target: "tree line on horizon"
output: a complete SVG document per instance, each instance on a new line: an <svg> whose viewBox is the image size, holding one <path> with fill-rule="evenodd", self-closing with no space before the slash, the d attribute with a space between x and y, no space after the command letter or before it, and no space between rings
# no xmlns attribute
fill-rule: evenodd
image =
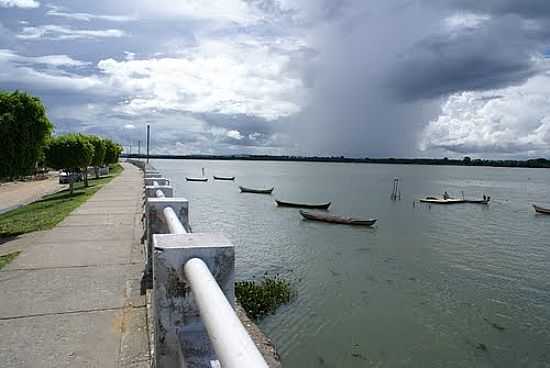
<svg viewBox="0 0 550 368"><path fill-rule="evenodd" d="M367 157L363 158L359 158L340 156L308 156L286 155L251 155L245 154L233 155L213 155L209 154L199 155L183 155L155 154L149 156L158 159L188 159L211 160L238 160L261 161L291 161L314 162L334 162L357 163L393 164L416 165L434 165L467 166L512 167L525 168L550 168L550 160L542 158L523 160L498 160L476 159L466 156L462 159L436 158L371 158ZM121 156L131 158L146 158L146 154L131 154L127 153Z"/></svg>
<svg viewBox="0 0 550 368"><path fill-rule="evenodd" d="M47 117L45 107L39 98L21 91L0 91L0 178L12 180L19 177L32 175L40 167L47 167L57 170L62 170L72 177L73 174L83 172L87 187L87 173L89 165L95 167L97 177L101 166L115 164L122 152L122 146L109 139L94 135L88 135L77 133L71 133L57 136L53 134L54 126ZM73 186L71 181L71 191Z"/></svg>

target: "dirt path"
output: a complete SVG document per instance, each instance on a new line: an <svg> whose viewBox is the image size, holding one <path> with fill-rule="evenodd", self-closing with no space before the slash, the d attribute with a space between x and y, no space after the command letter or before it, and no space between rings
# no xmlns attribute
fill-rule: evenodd
<svg viewBox="0 0 550 368"><path fill-rule="evenodd" d="M67 186L59 184L57 176L52 176L46 180L22 182L19 181L15 182L4 183L0 185L0 214L10 210L37 200L46 195L62 189Z"/></svg>

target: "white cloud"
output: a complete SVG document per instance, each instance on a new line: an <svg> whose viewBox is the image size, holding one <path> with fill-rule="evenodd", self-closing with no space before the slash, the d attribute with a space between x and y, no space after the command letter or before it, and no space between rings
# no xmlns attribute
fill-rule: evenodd
<svg viewBox="0 0 550 368"><path fill-rule="evenodd" d="M71 68L83 66L89 63L73 59L66 55L49 55L37 57L31 57L19 55L10 50L4 49L0 49L0 82L16 83L19 85L30 85L36 88L43 88L57 90L81 91L83 90L101 87L101 82L96 76L83 76L69 72L64 68ZM48 66L47 70L39 70L36 66Z"/></svg>
<svg viewBox="0 0 550 368"><path fill-rule="evenodd" d="M124 31L117 29L94 30L74 29L67 27L55 25L41 25L43 26L32 27L24 27L21 33L16 36L17 38L27 40L37 40L41 39L58 40L91 39L96 38L119 38L127 35Z"/></svg>
<svg viewBox="0 0 550 368"><path fill-rule="evenodd" d="M118 61L113 59L101 60L98 64L109 86L129 95L128 102L119 109L126 113L136 115L147 111L168 110L186 111L197 113L212 112L228 114L244 114L257 116L270 120L296 113L300 110L300 104L303 100L304 88L301 79L289 75L288 71L290 60L288 55L271 49L268 45L249 40L245 42L230 40L215 41L207 40L200 43L197 47L188 49L178 57L125 60Z"/></svg>
<svg viewBox="0 0 550 368"><path fill-rule="evenodd" d="M444 19L443 24L447 31L452 32L459 32L467 30L473 30L478 28L484 23L490 20L491 18L490 16L485 14L463 13L458 13Z"/></svg>
<svg viewBox="0 0 550 368"><path fill-rule="evenodd" d="M126 129L134 129L136 128L135 125L131 124L125 124L124 127Z"/></svg>
<svg viewBox="0 0 550 368"><path fill-rule="evenodd" d="M243 138L243 137L238 130L229 130L228 132L227 130L226 136L233 139L240 140Z"/></svg>
<svg viewBox="0 0 550 368"><path fill-rule="evenodd" d="M534 155L550 153L550 74L544 73L530 79L521 85L485 92L464 92L451 95L443 105L441 113L437 119L430 122L423 134L421 145L420 149L441 148L454 152L467 153L525 153Z"/></svg>
<svg viewBox="0 0 550 368"><path fill-rule="evenodd" d="M0 61L9 61L20 64L40 64L54 66L83 66L88 65L91 63L73 59L66 55L51 55L36 57L32 57L24 56L16 54L11 50L7 49L0 49Z"/></svg>
<svg viewBox="0 0 550 368"><path fill-rule="evenodd" d="M0 0L0 7L4 7L7 8L11 7L28 8L37 8L41 5L38 1L32 0Z"/></svg>
<svg viewBox="0 0 550 368"><path fill-rule="evenodd" d="M244 25L255 23L261 19L261 14L252 6L248 2L241 0L188 0L184 1L162 0L139 0L134 5L143 16L183 17L201 20L206 20L235 23Z"/></svg>
<svg viewBox="0 0 550 368"><path fill-rule="evenodd" d="M127 22L131 21L136 20L136 17L127 15L115 15L95 14L87 13L69 12L60 7L54 6L49 5L50 10L46 11L46 15L51 16L55 16L70 19L88 22L92 20L103 20L115 22Z"/></svg>

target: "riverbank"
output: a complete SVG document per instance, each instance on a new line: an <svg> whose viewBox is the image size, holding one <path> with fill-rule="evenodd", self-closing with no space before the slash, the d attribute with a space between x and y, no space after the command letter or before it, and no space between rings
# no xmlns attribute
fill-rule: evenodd
<svg viewBox="0 0 550 368"><path fill-rule="evenodd" d="M52 229L23 235L2 246L2 254L20 251L20 255L0 271L0 334L9 344L0 344L0 359L3 367L73 367L78 366L101 367L150 367L150 360L145 298L140 295L140 281L143 268L143 254L140 242L144 230L141 223L142 209L143 181L141 172L131 165L124 164L125 171L105 185L83 204Z"/></svg>

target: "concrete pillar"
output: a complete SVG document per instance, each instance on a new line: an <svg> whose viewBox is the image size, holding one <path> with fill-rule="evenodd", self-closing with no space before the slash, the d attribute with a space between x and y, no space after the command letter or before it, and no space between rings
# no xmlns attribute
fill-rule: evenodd
<svg viewBox="0 0 550 368"><path fill-rule="evenodd" d="M154 186L156 185L153 185L149 186L145 186L145 194L146 198L155 198L156 196L156 191L160 189L163 193L165 197L173 197L173 190L172 186L168 185L162 185Z"/></svg>
<svg viewBox="0 0 550 368"><path fill-rule="evenodd" d="M155 177L161 177L162 175L161 173L155 170L156 171L145 171L144 174L144 178Z"/></svg>
<svg viewBox="0 0 550 368"><path fill-rule="evenodd" d="M147 177L143 179L146 186L148 186L154 185L155 180L159 185L170 185L170 183L169 179L162 177Z"/></svg>
<svg viewBox="0 0 550 368"><path fill-rule="evenodd" d="M154 282L153 293L155 352L155 361L156 367L210 367L210 362L216 360L215 354L202 321L189 285L185 277L183 269L187 261L193 258L198 258L204 261L228 300L234 308L234 247L228 239L221 234L199 233L167 234L153 235Z"/></svg>
<svg viewBox="0 0 550 368"><path fill-rule="evenodd" d="M151 283L153 259L152 258L153 245L152 236L154 234L165 234L170 233L163 214L164 208L171 207L184 227L188 232L192 232L189 223L189 205L187 199L183 198L148 198L146 203L145 214L146 221L145 225L146 239L145 243L146 257L144 288L149 288L153 285Z"/></svg>

